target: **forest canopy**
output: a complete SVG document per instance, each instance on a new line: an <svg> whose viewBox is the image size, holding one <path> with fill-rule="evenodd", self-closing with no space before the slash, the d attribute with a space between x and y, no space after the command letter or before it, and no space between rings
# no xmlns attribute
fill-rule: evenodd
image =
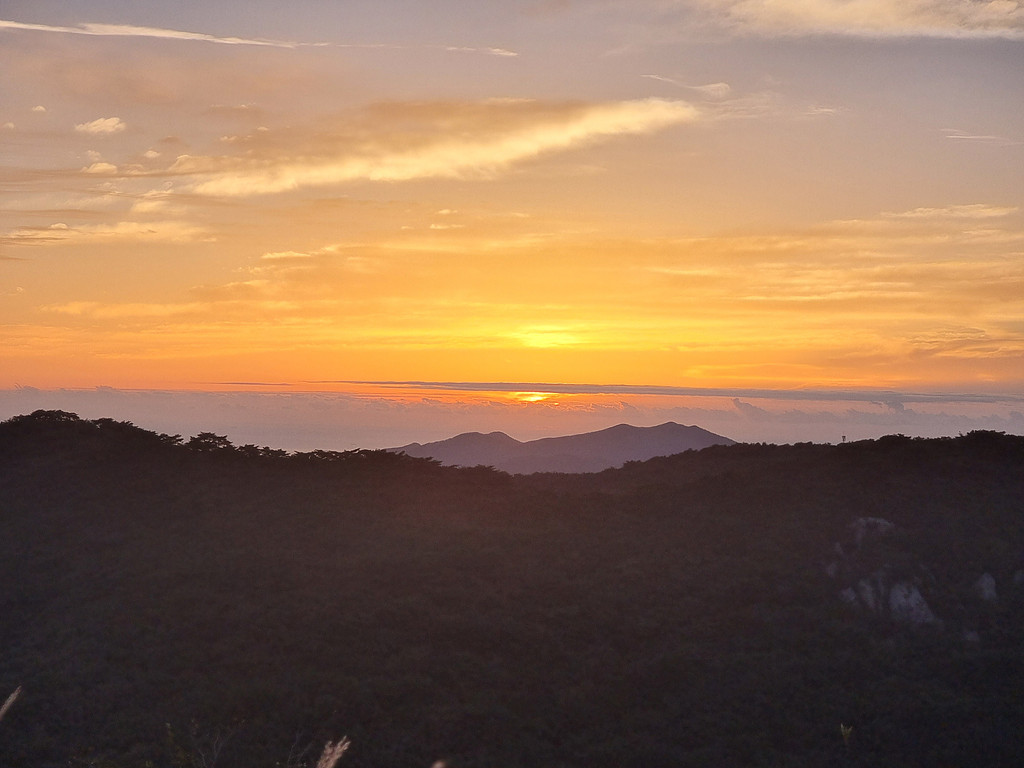
<svg viewBox="0 0 1024 768"><path fill-rule="evenodd" d="M485 467L459 468L379 450L288 452L203 432L187 439L108 419L87 420L63 411L41 411L0 422L0 699L20 686L22 692L0 721L0 763L11 768L191 766L216 743L218 768L312 764L326 739L352 738L342 766L428 766L440 758L468 768L578 766L986 766L1020 764L1024 677L1024 438L989 431L933 440L898 436L844 444L717 446L585 475L510 475ZM863 583L886 597L910 584L936 620L910 623L893 608L867 608Z"/></svg>

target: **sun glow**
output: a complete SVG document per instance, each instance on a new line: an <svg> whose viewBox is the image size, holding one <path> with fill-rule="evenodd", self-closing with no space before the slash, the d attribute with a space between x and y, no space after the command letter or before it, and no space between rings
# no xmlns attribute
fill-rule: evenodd
<svg viewBox="0 0 1024 768"><path fill-rule="evenodd" d="M582 343L580 336L561 327L551 326L535 326L513 332L512 336L524 346L534 348L552 348L572 346Z"/></svg>
<svg viewBox="0 0 1024 768"><path fill-rule="evenodd" d="M512 397L517 401L527 403L547 402L552 398L557 397L556 393L544 392L513 392ZM550 405L558 405L558 402L551 402Z"/></svg>

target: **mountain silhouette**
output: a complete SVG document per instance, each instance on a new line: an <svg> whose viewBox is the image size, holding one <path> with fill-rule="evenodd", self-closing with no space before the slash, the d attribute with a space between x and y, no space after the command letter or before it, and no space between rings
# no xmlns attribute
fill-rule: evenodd
<svg viewBox="0 0 1024 768"><path fill-rule="evenodd" d="M502 432L481 433L477 432L464 433L445 440L423 444L415 443L389 450L421 458L434 458L443 464L467 466L486 465L514 474L527 474L541 472L581 473L596 472L621 465L628 461L642 461L655 457L702 449L714 445L730 445L736 442L698 427L667 422L653 427L638 427L622 424L594 432L526 441L519 441Z"/></svg>

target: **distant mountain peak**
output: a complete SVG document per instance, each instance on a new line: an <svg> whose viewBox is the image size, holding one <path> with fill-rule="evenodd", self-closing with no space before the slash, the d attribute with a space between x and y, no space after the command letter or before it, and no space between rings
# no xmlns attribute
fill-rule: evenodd
<svg viewBox="0 0 1024 768"><path fill-rule="evenodd" d="M670 421L653 427L640 427L624 423L593 432L564 436L543 438L522 442L502 432L468 432L443 440L424 444L414 443L391 450L404 452L412 456L435 458L444 464L466 466L487 465L513 473L556 472L577 473L598 471L619 466L628 461L637 461L718 445L733 444L732 440L695 426L678 424Z"/></svg>

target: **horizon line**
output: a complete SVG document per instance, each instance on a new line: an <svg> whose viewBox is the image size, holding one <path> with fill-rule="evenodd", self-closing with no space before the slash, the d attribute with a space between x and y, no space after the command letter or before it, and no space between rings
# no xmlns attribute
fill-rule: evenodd
<svg viewBox="0 0 1024 768"><path fill-rule="evenodd" d="M1024 395L1007 393L919 392L888 389L856 388L834 388L781 389L738 387L689 387L666 385L594 384L538 382L490 382L391 380L308 380L303 384L334 384L435 389L445 391L492 392L530 392L559 394L650 395L704 397L744 397L761 399L861 401L866 402L967 402L985 403L1000 402L1024 402Z"/></svg>
<svg viewBox="0 0 1024 768"><path fill-rule="evenodd" d="M206 389L210 386L231 386L245 388L233 391L240 393L257 389L271 395L276 391L293 395L338 393L329 389L302 390L302 386L326 385L371 386L393 389L423 389L451 392L535 393L577 395L667 396L678 397L712 397L802 401L869 402L894 407L907 403L1024 403L1024 395L1016 392L995 392L987 393L960 391L925 392L887 388L854 387L842 388L815 387L811 388L721 387L691 387L670 385L628 384L597 384L553 382L382 380L322 379L290 382L231 381L197 382L193 386L165 387L118 387L108 385L45 387L16 383L12 386L2 387L0 391L79 392L102 391L180 393L215 393L226 394L225 390Z"/></svg>

